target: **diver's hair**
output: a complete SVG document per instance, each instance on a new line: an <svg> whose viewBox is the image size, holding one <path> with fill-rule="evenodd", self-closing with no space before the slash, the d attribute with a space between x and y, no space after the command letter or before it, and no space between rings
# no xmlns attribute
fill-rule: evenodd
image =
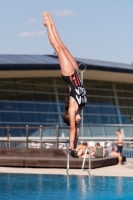
<svg viewBox="0 0 133 200"><path fill-rule="evenodd" d="M62 117L64 122L69 126L70 126L70 121L68 112L69 106L69 97L64 97L65 99L65 111L67 112L64 113Z"/></svg>
<svg viewBox="0 0 133 200"><path fill-rule="evenodd" d="M69 107L69 97L65 97L65 110L68 111Z"/></svg>
<svg viewBox="0 0 133 200"><path fill-rule="evenodd" d="M70 126L70 121L69 116L67 110L63 115L62 117L64 122L69 126Z"/></svg>

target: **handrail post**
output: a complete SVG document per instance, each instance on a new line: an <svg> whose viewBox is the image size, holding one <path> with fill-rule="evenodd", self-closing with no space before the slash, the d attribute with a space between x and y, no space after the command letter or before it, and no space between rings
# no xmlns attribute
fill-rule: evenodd
<svg viewBox="0 0 133 200"><path fill-rule="evenodd" d="M90 174L91 167L91 156L89 152L89 171L88 172L90 176L91 172Z"/></svg>
<svg viewBox="0 0 133 200"><path fill-rule="evenodd" d="M40 148L44 147L43 146L42 141L42 125L40 125L40 140L41 144L40 142Z"/></svg>
<svg viewBox="0 0 133 200"><path fill-rule="evenodd" d="M7 128L7 147L10 148L10 129L8 125Z"/></svg>
<svg viewBox="0 0 133 200"><path fill-rule="evenodd" d="M26 125L26 147L28 150L28 125Z"/></svg>
<svg viewBox="0 0 133 200"><path fill-rule="evenodd" d="M66 172L67 176L69 172L69 165L70 153L68 149L67 151L67 167Z"/></svg>
<svg viewBox="0 0 133 200"><path fill-rule="evenodd" d="M88 158L89 163L87 164L89 164L88 168L87 172L88 170L88 175L90 176L91 162L91 157L90 152L91 154L91 148L87 148L89 149L86 149L83 161L82 166L82 170L86 171L84 169L84 168L86 157L88 151L89 155L89 160Z"/></svg>
<svg viewBox="0 0 133 200"><path fill-rule="evenodd" d="M56 147L58 150L59 142L59 127L60 126L56 125L56 136L57 142Z"/></svg>

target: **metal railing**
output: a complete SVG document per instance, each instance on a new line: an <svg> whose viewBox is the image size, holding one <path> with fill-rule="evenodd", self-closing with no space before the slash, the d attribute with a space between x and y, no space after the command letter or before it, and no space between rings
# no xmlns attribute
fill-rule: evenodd
<svg viewBox="0 0 133 200"><path fill-rule="evenodd" d="M59 135L59 127L58 125L50 127L43 127L42 125L33 127L34 126L30 127L27 124L24 128L24 126L18 127L14 126L0 127L0 130L4 130L5 133L4 136L0 137L0 148L37 148L46 148L46 144L51 146L51 148L55 148L57 149L59 148L59 144L61 141L64 145L65 144L69 142L68 139L64 139L60 140ZM22 130L23 132L23 137L15 137L11 135L11 131L13 131L14 130ZM45 134L43 134L43 130L47 130L48 129L54 130L54 137L45 137ZM37 136L33 136L29 135L29 131L33 131L37 130L39 134Z"/></svg>
<svg viewBox="0 0 133 200"><path fill-rule="evenodd" d="M123 144L123 154L122 152L123 156L125 156L127 158L132 158L133 160L133 141L124 141Z"/></svg>
<svg viewBox="0 0 133 200"><path fill-rule="evenodd" d="M67 133L69 133L69 131L67 127L59 127L58 125L49 127L41 126L43 125L37 126L31 126L25 125L27 126L6 126L0 127L0 131L2 130L4 131L4 135L0 137L0 148L47 148L56 148L56 149L60 148L64 148L66 149L69 144L69 137L62 137L61 134L65 131L67 130ZM123 150L123 155L127 157L125 158L133 158L133 144L132 137L127 139L125 138L124 137ZM89 141L101 142L102 141L107 144L108 142L113 143L114 139L116 139L116 137L112 138L113 137L107 138L109 137L84 137L84 141L88 142ZM13 137L11 134L14 130L23 131L23 137ZM52 130L53 132L51 137L47 135L45 135L45 131L48 130ZM34 131L36 130L38 134L37 135L33 137L32 134L32 133L36 132ZM82 138L79 138L79 141L82 142ZM129 126L124 126L127 127Z"/></svg>

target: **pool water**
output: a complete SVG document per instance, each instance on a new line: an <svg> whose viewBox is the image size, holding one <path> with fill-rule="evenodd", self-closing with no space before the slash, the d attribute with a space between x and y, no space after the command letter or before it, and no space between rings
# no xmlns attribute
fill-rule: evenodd
<svg viewBox="0 0 133 200"><path fill-rule="evenodd" d="M0 199L3 200L21 200L19 199L28 200L70 200L68 199L77 200L125 200L129 200L133 199L133 177L112 177L92 176L90 177L86 176L76 176L72 175L68 176L62 175L41 175L19 174L0 174Z"/></svg>

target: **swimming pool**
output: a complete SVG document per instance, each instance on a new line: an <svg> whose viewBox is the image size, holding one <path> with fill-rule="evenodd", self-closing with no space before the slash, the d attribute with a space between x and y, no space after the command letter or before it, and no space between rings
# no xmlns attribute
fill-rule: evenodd
<svg viewBox="0 0 133 200"><path fill-rule="evenodd" d="M41 175L19 174L0 174L0 199L3 200L21 200L19 199L28 200L70 200L68 199L77 200L105 200L103 199L110 200L125 200L125 199L129 200L133 199L133 178L128 177L111 177L93 176L89 178L88 176L77 176L49 175Z"/></svg>

